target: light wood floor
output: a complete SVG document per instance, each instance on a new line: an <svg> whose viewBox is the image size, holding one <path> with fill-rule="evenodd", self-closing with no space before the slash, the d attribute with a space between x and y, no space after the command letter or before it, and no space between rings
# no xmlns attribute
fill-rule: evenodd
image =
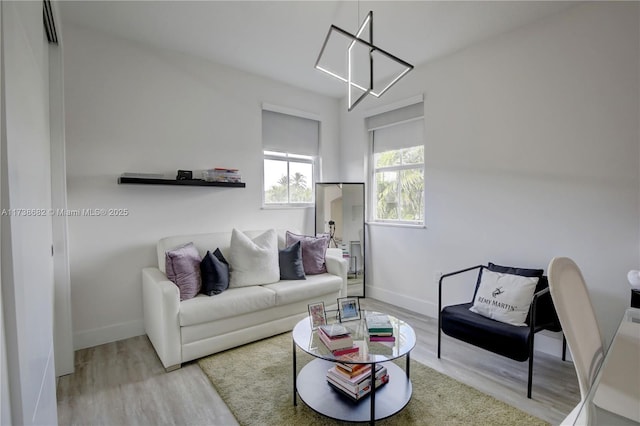
<svg viewBox="0 0 640 426"><path fill-rule="evenodd" d="M59 378L57 388L59 425L237 425L236 421L196 363L188 363L178 370L166 374L146 335L78 351L75 356L76 373ZM361 299L361 308L387 312L410 323L416 332L418 344L411 354L413 359L553 424L559 424L580 399L576 375L571 363L543 353L535 353L532 399L526 399L527 363L516 362L444 336L442 358L437 360L437 320L371 299Z"/></svg>

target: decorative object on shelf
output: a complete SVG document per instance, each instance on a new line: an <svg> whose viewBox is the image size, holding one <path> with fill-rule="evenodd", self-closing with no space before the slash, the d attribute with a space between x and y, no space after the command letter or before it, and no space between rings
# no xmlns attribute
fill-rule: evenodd
<svg viewBox="0 0 640 426"><path fill-rule="evenodd" d="M193 175L192 171L184 170L178 170L176 180L191 180L193 179Z"/></svg>
<svg viewBox="0 0 640 426"><path fill-rule="evenodd" d="M339 316L340 322L360 319L359 297L344 297L337 299L339 312Z"/></svg>
<svg viewBox="0 0 640 426"><path fill-rule="evenodd" d="M627 275L628 281L632 289L636 290L640 290L640 271L638 270L630 270Z"/></svg>
<svg viewBox="0 0 640 426"><path fill-rule="evenodd" d="M317 326L326 325L327 322L325 308L323 302L316 302L318 303L309 304L308 307L312 329L316 330Z"/></svg>
<svg viewBox="0 0 640 426"><path fill-rule="evenodd" d="M208 182L241 182L241 175L238 169L232 168L213 168L215 169L203 170L203 179Z"/></svg>
<svg viewBox="0 0 640 426"><path fill-rule="evenodd" d="M389 53L373 44L373 11L370 11L365 18L355 35L348 32L331 24L314 67L346 83L347 87L348 111L352 110L369 94L379 98L391 87L413 68L411 64ZM336 43L340 38L348 42L346 54L338 55L325 54L327 47ZM384 81L380 85L381 89L374 87L374 59L377 63L375 67L377 70L384 69L379 65L378 60L386 67L385 71L389 71L389 66L396 67L387 75L377 76ZM340 63L320 63L328 57L332 59L339 58ZM343 58L347 57L346 70ZM335 35L331 44L329 40Z"/></svg>

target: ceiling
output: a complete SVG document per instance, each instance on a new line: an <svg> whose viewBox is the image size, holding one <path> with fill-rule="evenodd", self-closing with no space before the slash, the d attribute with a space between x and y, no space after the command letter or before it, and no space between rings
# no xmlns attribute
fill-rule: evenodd
<svg viewBox="0 0 640 426"><path fill-rule="evenodd" d="M562 11L578 3L573 1L285 1L60 1L62 24L80 26L151 45L193 54L223 64L334 97L345 96L345 84L315 69L314 65L331 23L354 34L369 10L374 12L374 44L416 66L494 36Z"/></svg>

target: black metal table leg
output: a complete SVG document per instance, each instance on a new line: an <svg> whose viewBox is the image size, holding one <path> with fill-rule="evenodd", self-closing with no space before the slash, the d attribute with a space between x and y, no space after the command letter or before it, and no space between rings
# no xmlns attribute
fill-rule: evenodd
<svg viewBox="0 0 640 426"><path fill-rule="evenodd" d="M293 349L292 347L293 353L293 376L292 374L293 380L293 405L297 407L297 397L296 376L296 345L294 340L292 337Z"/></svg>
<svg viewBox="0 0 640 426"><path fill-rule="evenodd" d="M406 356L406 373L408 380L410 377L410 353L407 353Z"/></svg>
<svg viewBox="0 0 640 426"><path fill-rule="evenodd" d="M370 416L370 425L375 425L375 400L376 388L375 384L376 380L376 363L373 363L371 367L371 389L370 396L371 394L370 403L370 407L371 411Z"/></svg>

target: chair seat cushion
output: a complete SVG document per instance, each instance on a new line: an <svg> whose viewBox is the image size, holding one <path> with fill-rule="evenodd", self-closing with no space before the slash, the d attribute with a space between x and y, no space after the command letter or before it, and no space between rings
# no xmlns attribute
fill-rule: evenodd
<svg viewBox="0 0 640 426"><path fill-rule="evenodd" d="M530 331L529 327L516 326L491 319L470 311L471 303L448 306L442 310L442 331L447 335L509 358L519 361L527 361L529 354L529 339Z"/></svg>

